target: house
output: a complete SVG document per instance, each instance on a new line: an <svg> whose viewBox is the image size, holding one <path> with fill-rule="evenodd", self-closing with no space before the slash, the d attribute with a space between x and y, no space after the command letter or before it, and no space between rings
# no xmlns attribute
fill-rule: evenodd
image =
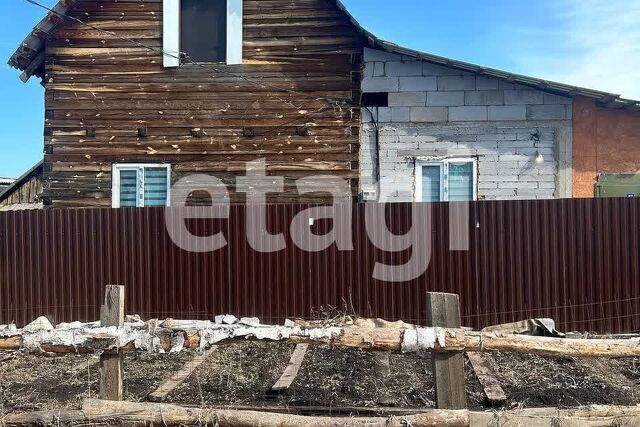
<svg viewBox="0 0 640 427"><path fill-rule="evenodd" d="M362 28L338 0L285 1L235 0L82 1L60 0L12 55L8 64L21 70L24 82L33 75L42 78L45 89L45 128L42 202L48 206L151 206L168 204L171 184L194 173L215 174L229 188L231 202L244 201L244 194L235 190L235 177L246 174L246 162L264 157L267 174L284 176L283 190L269 194L269 202L328 201L328 193L298 194L295 181L319 174L348 179L351 195L367 200L410 201L576 197L594 197L599 177L636 174L640 164L640 103L613 94L517 75L411 50L380 40Z"/></svg>
<svg viewBox="0 0 640 427"><path fill-rule="evenodd" d="M0 190L0 211L15 210L40 209L43 207L41 197L43 191L42 174L42 167L43 163L41 160L18 178L14 180L7 186Z"/></svg>
<svg viewBox="0 0 640 427"><path fill-rule="evenodd" d="M14 182L14 179L10 178L8 178L0 177L0 193Z"/></svg>

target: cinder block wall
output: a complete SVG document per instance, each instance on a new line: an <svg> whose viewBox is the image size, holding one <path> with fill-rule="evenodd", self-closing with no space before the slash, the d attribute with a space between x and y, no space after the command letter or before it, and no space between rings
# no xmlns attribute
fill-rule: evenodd
<svg viewBox="0 0 640 427"><path fill-rule="evenodd" d="M410 201L414 199L414 172L416 159L437 159L447 157L475 157L478 162L478 199L540 199L558 197L571 197L572 99L507 82L382 51L365 49L364 55L365 65L362 86L363 92L389 92L389 107L371 107L371 114L363 108L360 157L361 173L361 191L372 196L378 189L375 182L375 128L371 119L377 118L379 129L380 180L379 199L385 201ZM535 152L540 152L545 160L543 164L535 164Z"/></svg>

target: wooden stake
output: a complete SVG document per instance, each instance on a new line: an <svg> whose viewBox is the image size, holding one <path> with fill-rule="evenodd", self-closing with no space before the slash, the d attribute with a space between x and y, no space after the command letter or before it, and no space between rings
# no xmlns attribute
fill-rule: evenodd
<svg viewBox="0 0 640 427"><path fill-rule="evenodd" d="M432 355L432 362L435 387L437 408L442 409L466 409L465 377L464 370L464 353L434 353ZM454 294L428 292L427 297L427 312L428 326L435 327L460 328L461 324L458 295Z"/></svg>
<svg viewBox="0 0 640 427"><path fill-rule="evenodd" d="M117 401L121 401L123 397L123 356L121 350L114 354L110 353L103 353L100 357L100 395L101 399ZM120 327L124 325L125 308L125 293L124 286L107 285L105 292L105 299L100 311L101 315L101 326L115 326Z"/></svg>

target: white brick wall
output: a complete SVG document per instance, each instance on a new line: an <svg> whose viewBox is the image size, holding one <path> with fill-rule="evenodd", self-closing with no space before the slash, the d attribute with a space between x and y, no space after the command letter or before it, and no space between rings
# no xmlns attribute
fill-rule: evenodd
<svg viewBox="0 0 640 427"><path fill-rule="evenodd" d="M478 162L478 195L480 199L551 198L557 196L557 157L559 138L570 138L572 99L511 83L389 53L365 48L365 70L362 86L363 92L389 92L389 107L372 108L379 121L380 179L380 201L411 201L414 194L414 166L416 158L445 157L476 157ZM375 131L369 114L364 112L361 142L361 190L375 190ZM536 151L544 156L545 162L540 165L535 162Z"/></svg>

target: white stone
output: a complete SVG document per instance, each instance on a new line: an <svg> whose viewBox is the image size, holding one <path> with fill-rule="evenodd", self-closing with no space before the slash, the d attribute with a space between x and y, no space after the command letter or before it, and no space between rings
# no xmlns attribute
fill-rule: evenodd
<svg viewBox="0 0 640 427"><path fill-rule="evenodd" d="M22 331L26 332L49 331L54 329L54 328L50 321L45 316L41 316L36 319L24 327Z"/></svg>

